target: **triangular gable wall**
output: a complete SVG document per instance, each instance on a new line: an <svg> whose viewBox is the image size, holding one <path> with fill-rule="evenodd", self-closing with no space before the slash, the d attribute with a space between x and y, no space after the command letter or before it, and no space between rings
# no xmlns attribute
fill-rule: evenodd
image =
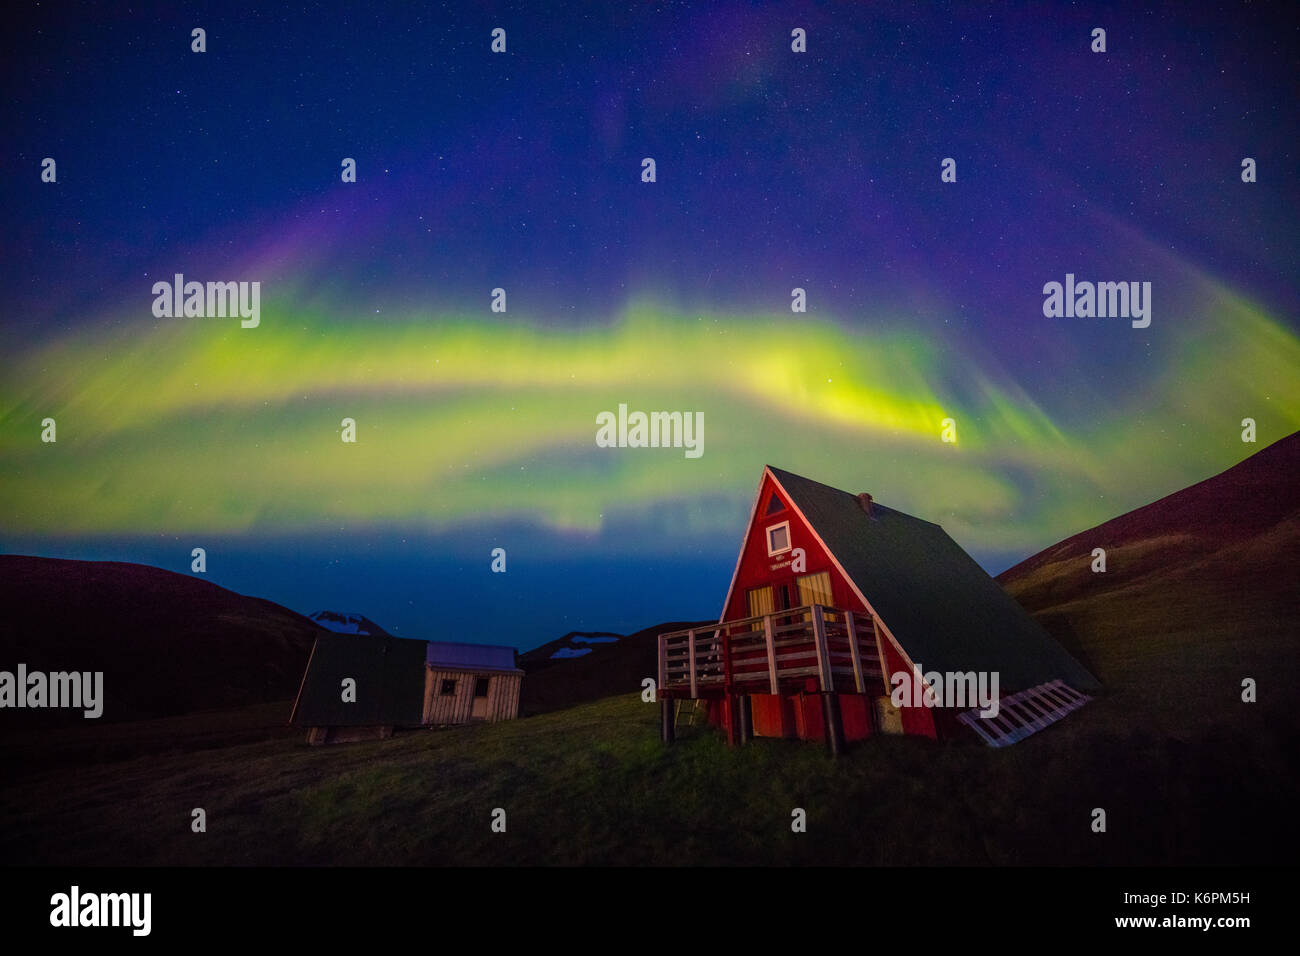
<svg viewBox="0 0 1300 956"><path fill-rule="evenodd" d="M747 593L749 588L793 577L793 548L803 548L805 568L797 574L829 571L834 605L849 610L868 613L877 619L878 651L884 667L886 686L890 675L898 672L913 673L914 665L883 619L876 612L770 469L765 466L719 621L749 617ZM933 716L927 708L907 708L902 715L905 733L935 736ZM767 528L789 520L792 553L770 557L767 552ZM785 506L783 511L769 514L768 503L774 493Z"/></svg>
<svg viewBox="0 0 1300 956"><path fill-rule="evenodd" d="M838 606L855 609L855 594L849 582L806 520L770 472L765 469L740 551L730 586L719 621L749 617L747 592L750 587L825 570L831 572L833 601ZM773 557L767 554L766 532L769 527L789 522L791 551ZM782 502L783 510L773 513L767 511L769 501L774 494ZM796 549L802 549L802 570L795 571Z"/></svg>

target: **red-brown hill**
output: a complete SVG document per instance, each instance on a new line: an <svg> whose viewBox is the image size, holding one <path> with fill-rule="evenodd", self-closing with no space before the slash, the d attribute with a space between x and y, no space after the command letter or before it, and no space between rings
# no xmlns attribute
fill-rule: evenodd
<svg viewBox="0 0 1300 956"><path fill-rule="evenodd" d="M1239 701L1241 680L1247 676L1271 687L1269 693L1296 695L1297 639L1300 634L1300 500L1296 495L1300 463L1300 435L1287 436L1222 473L1061 541L1000 574L998 581L1109 686L1142 684L1148 693L1183 694L1186 706L1198 710L1215 701ZM1105 549L1106 572L1093 573L1093 550Z"/></svg>
<svg viewBox="0 0 1300 956"><path fill-rule="evenodd" d="M314 640L321 629L310 620L270 601L247 597L198 578L133 563L80 561L0 554L0 606L6 608L0 628L0 669L12 672L20 662L31 671L103 671L103 721L134 720L293 698L298 687ZM80 711L5 710L5 721L52 725L84 720Z"/></svg>

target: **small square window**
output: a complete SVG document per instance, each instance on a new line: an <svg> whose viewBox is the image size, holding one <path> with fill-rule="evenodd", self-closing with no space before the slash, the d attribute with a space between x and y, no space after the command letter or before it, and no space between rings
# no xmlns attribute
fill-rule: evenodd
<svg viewBox="0 0 1300 956"><path fill-rule="evenodd" d="M789 522L787 521L767 528L767 546L769 556L778 554L790 550L791 546L790 541Z"/></svg>
<svg viewBox="0 0 1300 956"><path fill-rule="evenodd" d="M475 684L475 691L474 696L478 698L488 697L489 678L485 677L477 677Z"/></svg>
<svg viewBox="0 0 1300 956"><path fill-rule="evenodd" d="M454 679L442 679L440 693L443 696L455 696L456 688L457 681Z"/></svg>

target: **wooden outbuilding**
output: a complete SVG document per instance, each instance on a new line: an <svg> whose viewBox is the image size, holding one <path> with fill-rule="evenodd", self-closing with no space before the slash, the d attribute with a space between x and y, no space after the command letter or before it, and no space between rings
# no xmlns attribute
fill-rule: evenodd
<svg viewBox="0 0 1300 956"><path fill-rule="evenodd" d="M429 642L426 656L423 719L425 725L448 725L480 721L493 722L517 718L523 670L517 667L515 649L500 646Z"/></svg>
<svg viewBox="0 0 1300 956"><path fill-rule="evenodd" d="M757 735L822 740L836 753L845 742L887 732L939 738L972 731L992 747L1012 743L1076 710L1099 685L1095 678L1034 620L940 526L878 504L867 494L854 495L771 466L765 467L718 625L659 635L659 683L664 741L672 741L683 701L704 702L710 722L724 729L733 744ZM983 679L998 707L953 706ZM932 674L949 683L931 698Z"/></svg>
<svg viewBox="0 0 1300 956"><path fill-rule="evenodd" d="M307 742L314 744L388 738L397 729L499 721L517 717L523 671L516 666L517 654L513 648L490 645L431 642L376 635L323 633L316 639L290 718L291 725L308 728Z"/></svg>

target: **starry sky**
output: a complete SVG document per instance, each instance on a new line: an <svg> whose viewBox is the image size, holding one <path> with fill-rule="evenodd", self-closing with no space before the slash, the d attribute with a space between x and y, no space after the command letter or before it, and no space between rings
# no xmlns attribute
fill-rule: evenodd
<svg viewBox="0 0 1300 956"><path fill-rule="evenodd" d="M1297 30L1285 4L920 4L717 4L432 4L24 6L10 17L0 64L6 113L0 163L0 282L0 552L143 562L189 574L191 548L206 548L210 581L300 610L359 611L402 636L533 646L571 629L634 630L660 621L718 614L763 464L771 463L939 523L993 574L1057 540L1219 472L1300 427L1300 187L1297 183ZM704 452L596 447L596 415L628 407L704 413ZM1151 327L1136 330L1126 318L1045 317L1043 285L1066 278L1152 283ZM262 320L154 316L152 285L177 273L196 281L260 281ZM1240 441L1245 417L1257 421L1258 445ZM1256 160L1258 182L1241 182L1242 158ZM356 419L357 442L341 442L342 418ZM489 570L496 547L507 549L507 573ZM341 182L342 158L356 159L356 183ZM57 442L40 441L45 417L57 420ZM807 53L791 51L793 28L806 30ZM807 312L791 312L793 288L806 290ZM191 52L193 28L206 30L206 53ZM506 290L506 312L491 312L492 289ZM41 181L43 158L56 159L56 182ZM1091 52L1095 27L1106 29L1106 53ZM506 30L506 52L490 51L495 27ZM956 422L956 443L940 441L943 419ZM643 158L656 160L656 182L642 182ZM956 182L941 181L943 159L955 159Z"/></svg>

